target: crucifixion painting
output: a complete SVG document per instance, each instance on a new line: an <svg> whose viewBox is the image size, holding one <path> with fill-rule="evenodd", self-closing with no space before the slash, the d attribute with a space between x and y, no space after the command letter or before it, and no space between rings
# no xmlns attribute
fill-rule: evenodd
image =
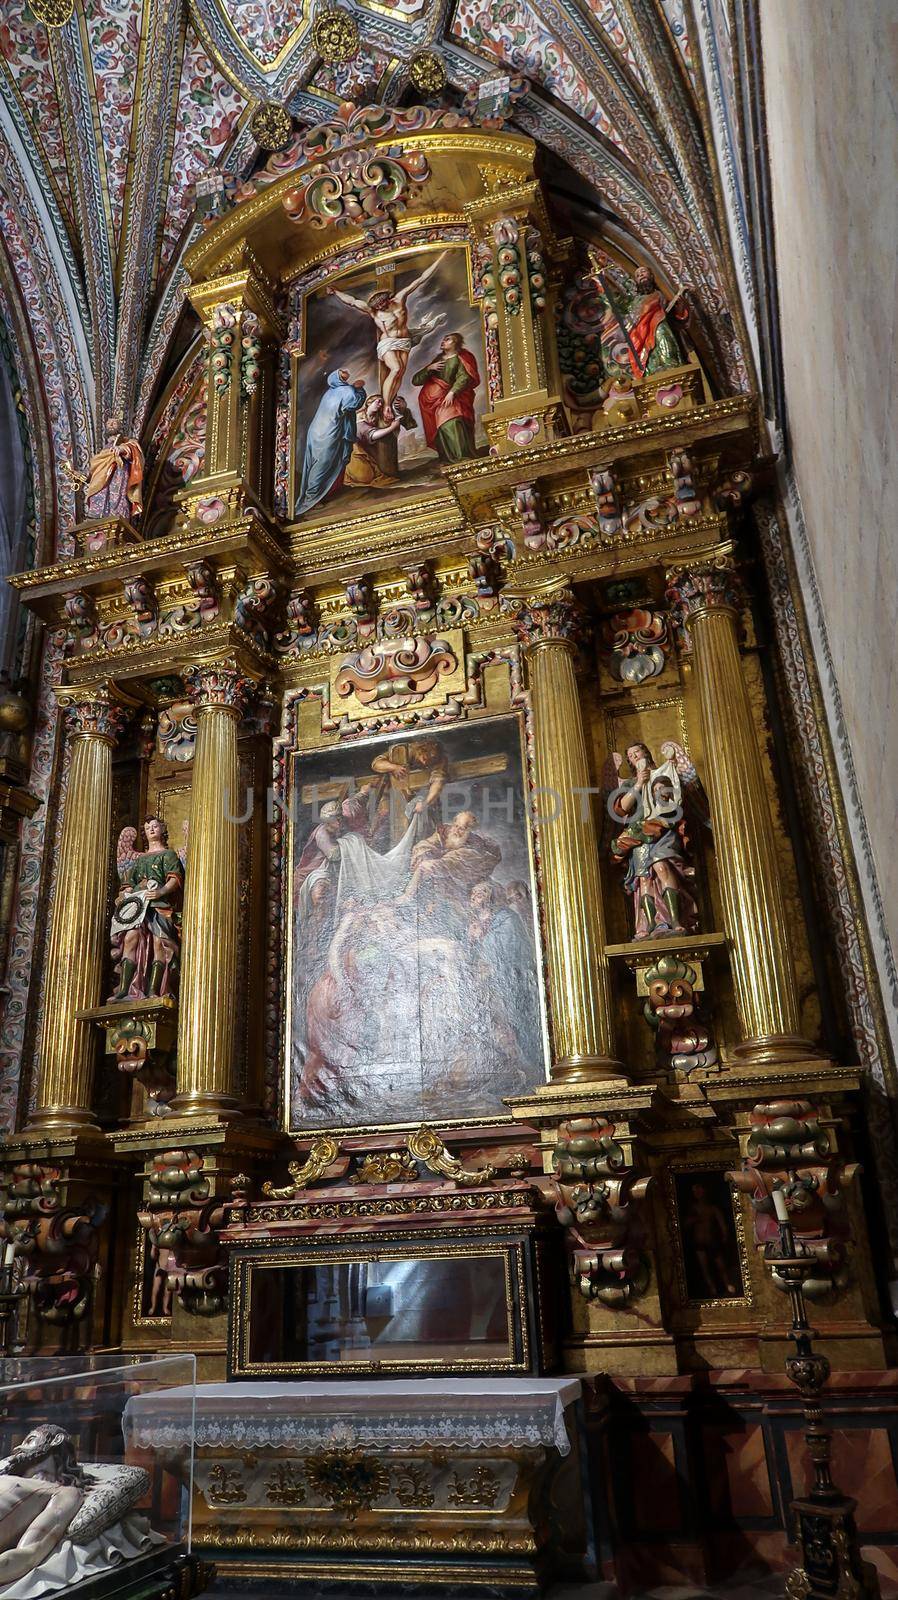
<svg viewBox="0 0 898 1600"><path fill-rule="evenodd" d="M305 304L305 354L296 367L294 387L294 511L296 518L339 516L354 508L364 511L440 483L440 467L475 456L487 448L481 419L486 406L481 324L478 308L471 303L465 249L426 250L396 262L383 262L326 282Z"/></svg>

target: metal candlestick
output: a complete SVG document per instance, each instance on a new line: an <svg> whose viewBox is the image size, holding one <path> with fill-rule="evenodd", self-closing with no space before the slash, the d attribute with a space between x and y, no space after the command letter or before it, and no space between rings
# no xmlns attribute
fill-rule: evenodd
<svg viewBox="0 0 898 1600"><path fill-rule="evenodd" d="M859 1600L880 1595L878 1575L872 1564L862 1559L854 1515L856 1500L842 1494L833 1481L831 1470L832 1431L825 1423L821 1394L832 1370L827 1357L814 1352L813 1339L818 1335L808 1322L803 1285L815 1269L814 1256L795 1240L782 1190L772 1192L779 1228L779 1242L772 1241L766 1248L765 1258L788 1287L792 1312L791 1336L796 1351L785 1360L786 1375L801 1393L804 1415L804 1437L813 1466L814 1482L806 1498L791 1501L796 1517L803 1564L792 1571L787 1583L787 1600Z"/></svg>
<svg viewBox="0 0 898 1600"><path fill-rule="evenodd" d="M20 1307L26 1293L25 1285L16 1281L16 1257L9 1261L3 1260L0 1270L0 1354L4 1358L10 1358L20 1353L21 1349L17 1339Z"/></svg>

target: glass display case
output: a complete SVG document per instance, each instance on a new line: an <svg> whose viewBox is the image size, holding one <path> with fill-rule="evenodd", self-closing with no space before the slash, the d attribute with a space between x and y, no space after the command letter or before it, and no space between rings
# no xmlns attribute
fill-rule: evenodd
<svg viewBox="0 0 898 1600"><path fill-rule="evenodd" d="M40 1600L44 1596L76 1595L84 1600L155 1600L170 1591L184 1600L203 1589L210 1573L190 1552L194 1428L189 1406L180 1429L163 1453L135 1440L127 1412L133 1398L176 1387L183 1396L195 1393L196 1357L189 1355L129 1361L121 1356L82 1356L70 1358L12 1358L0 1362L0 1600Z"/></svg>
<svg viewBox="0 0 898 1600"><path fill-rule="evenodd" d="M528 1235L473 1238L444 1236L437 1239L402 1233L290 1245L249 1241L232 1246L230 1373L231 1377L332 1377L337 1366L345 1375L423 1373L531 1373L546 1369L545 1326L534 1326L534 1278L543 1265Z"/></svg>

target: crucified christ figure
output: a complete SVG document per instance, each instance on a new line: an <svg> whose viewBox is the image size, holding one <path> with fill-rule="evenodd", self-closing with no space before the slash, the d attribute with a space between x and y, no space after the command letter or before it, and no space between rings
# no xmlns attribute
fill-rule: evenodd
<svg viewBox="0 0 898 1600"><path fill-rule="evenodd" d="M334 287L325 288L325 294L334 295L349 307L371 318L378 333L377 354L380 365L380 384L386 421L393 420L393 405L406 371L412 346L416 342L409 328L407 303L412 294L423 287L434 274L448 252L444 249L422 273L404 288L393 293L386 290L376 291L365 301Z"/></svg>

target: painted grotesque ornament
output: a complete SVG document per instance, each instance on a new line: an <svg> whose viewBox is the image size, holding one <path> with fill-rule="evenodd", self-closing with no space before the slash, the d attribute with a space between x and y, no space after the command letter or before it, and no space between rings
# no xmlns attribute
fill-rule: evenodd
<svg viewBox="0 0 898 1600"><path fill-rule="evenodd" d="M621 831L611 846L614 859L626 865L624 888L634 899L634 938L641 939L696 932L699 924L698 907L692 890L696 870L691 858L684 808L687 797L699 803L702 793L694 767L681 746L669 740L661 746L662 761L659 765L646 745L638 742L628 747L625 757L633 776L621 779L624 758L614 751L610 762L618 781L607 797L608 814Z"/></svg>
<svg viewBox="0 0 898 1600"><path fill-rule="evenodd" d="M124 828L119 836L117 862L120 885L112 921L112 950L118 981L112 1000L143 999L177 995L181 940L180 911L183 894L184 870L180 856L169 846L167 825L154 815L145 821L146 848L135 853L136 829Z"/></svg>

